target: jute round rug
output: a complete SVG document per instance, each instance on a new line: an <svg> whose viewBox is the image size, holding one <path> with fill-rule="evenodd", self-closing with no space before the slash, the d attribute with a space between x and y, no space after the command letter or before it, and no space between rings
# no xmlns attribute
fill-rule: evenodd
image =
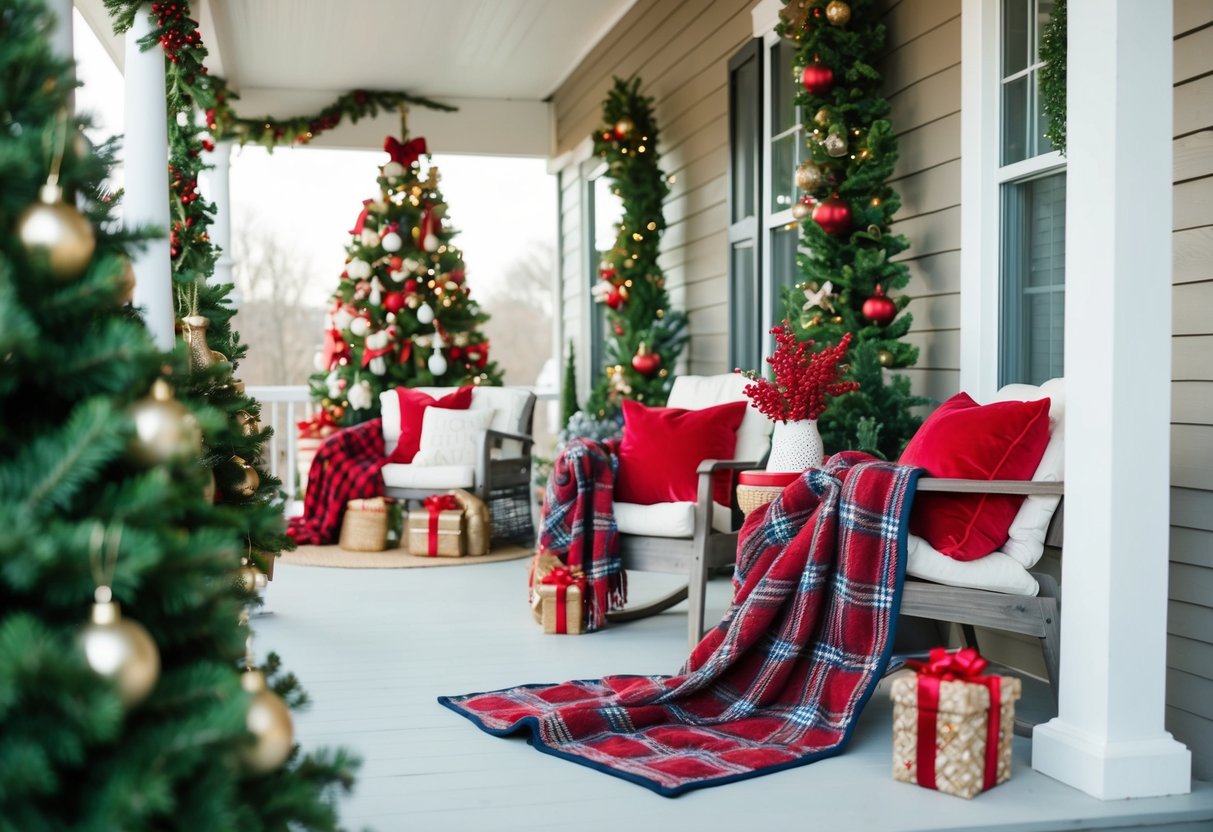
<svg viewBox="0 0 1213 832"><path fill-rule="evenodd" d="M503 544L494 547L488 555L461 557L432 557L413 555L403 548L390 549L379 552L370 552L346 550L337 545L301 545L296 550L283 552L279 559L283 564L334 568L387 569L422 568L470 565L519 559L530 557L534 550L528 547Z"/></svg>

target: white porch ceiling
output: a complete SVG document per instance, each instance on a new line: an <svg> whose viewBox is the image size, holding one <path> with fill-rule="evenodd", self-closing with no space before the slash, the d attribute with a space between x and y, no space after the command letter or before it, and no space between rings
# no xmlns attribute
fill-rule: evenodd
<svg viewBox="0 0 1213 832"><path fill-rule="evenodd" d="M330 101L335 94L357 88L400 89L455 105L461 112L447 115L413 108L409 119L412 132L426 132L433 149L448 152L548 155L552 131L545 100L637 0L258 0L196 0L192 6L211 56L208 64L242 94L236 110L245 115L287 116L307 112ZM333 130L317 144L351 147L377 146L398 121L394 115ZM75 1L120 68L123 63L122 41L112 36L101 0Z"/></svg>

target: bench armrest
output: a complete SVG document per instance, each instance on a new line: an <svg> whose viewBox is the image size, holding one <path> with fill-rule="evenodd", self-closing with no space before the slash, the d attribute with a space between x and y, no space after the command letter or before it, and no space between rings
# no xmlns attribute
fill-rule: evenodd
<svg viewBox="0 0 1213 832"><path fill-rule="evenodd" d="M982 480L943 478L923 476L918 479L917 490L923 491L958 493L1054 496L1064 496L1064 482L1044 482L1008 480Z"/></svg>

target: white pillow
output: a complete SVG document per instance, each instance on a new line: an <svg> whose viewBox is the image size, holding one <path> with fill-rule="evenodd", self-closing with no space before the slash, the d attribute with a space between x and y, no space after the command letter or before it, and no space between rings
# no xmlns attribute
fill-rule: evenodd
<svg viewBox="0 0 1213 832"><path fill-rule="evenodd" d="M482 438L491 423L495 410L486 408L471 410L454 410L432 407L424 411L419 451L412 461L413 465L429 466L442 465L475 465L482 445Z"/></svg>
<svg viewBox="0 0 1213 832"><path fill-rule="evenodd" d="M1039 590L1038 581L1018 562L1000 550L973 561L960 561L940 553L925 540L910 534L907 543L908 561L906 570L908 575L942 584L1014 594L1035 596Z"/></svg>

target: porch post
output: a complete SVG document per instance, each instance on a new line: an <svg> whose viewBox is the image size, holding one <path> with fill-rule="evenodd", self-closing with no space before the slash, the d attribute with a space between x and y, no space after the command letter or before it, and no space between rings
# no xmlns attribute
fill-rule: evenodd
<svg viewBox="0 0 1213 832"><path fill-rule="evenodd" d="M1068 135L1065 353L1067 421L1082 428L1067 431L1065 532L1059 716L1034 731L1033 768L1104 800L1188 793L1191 785L1191 753L1164 730L1167 598L1168 594L1172 173L1172 4L1141 0L1068 0Z"/></svg>
<svg viewBox="0 0 1213 832"><path fill-rule="evenodd" d="M73 0L49 0L46 5L55 18L55 24L50 34L50 45L53 53L57 56L69 59L73 58L74 52L73 37L74 33L73 10Z"/></svg>
<svg viewBox="0 0 1213 832"><path fill-rule="evenodd" d="M173 347L175 318L168 233L170 225L169 205L168 150L164 55L158 47L144 52L138 42L154 29L146 6L141 6L125 36L125 65L124 69L125 115L123 220L127 227L147 226L160 229L166 236L149 242L133 261L136 278L134 304L143 309L144 318L158 348L168 351Z"/></svg>
<svg viewBox="0 0 1213 832"><path fill-rule="evenodd" d="M216 142L211 158L213 169L206 172L210 190L209 197L215 207L214 216L210 235L213 242L220 250L212 278L212 282L229 284L233 282L233 267L231 227L230 184L230 164L232 145L230 140Z"/></svg>

